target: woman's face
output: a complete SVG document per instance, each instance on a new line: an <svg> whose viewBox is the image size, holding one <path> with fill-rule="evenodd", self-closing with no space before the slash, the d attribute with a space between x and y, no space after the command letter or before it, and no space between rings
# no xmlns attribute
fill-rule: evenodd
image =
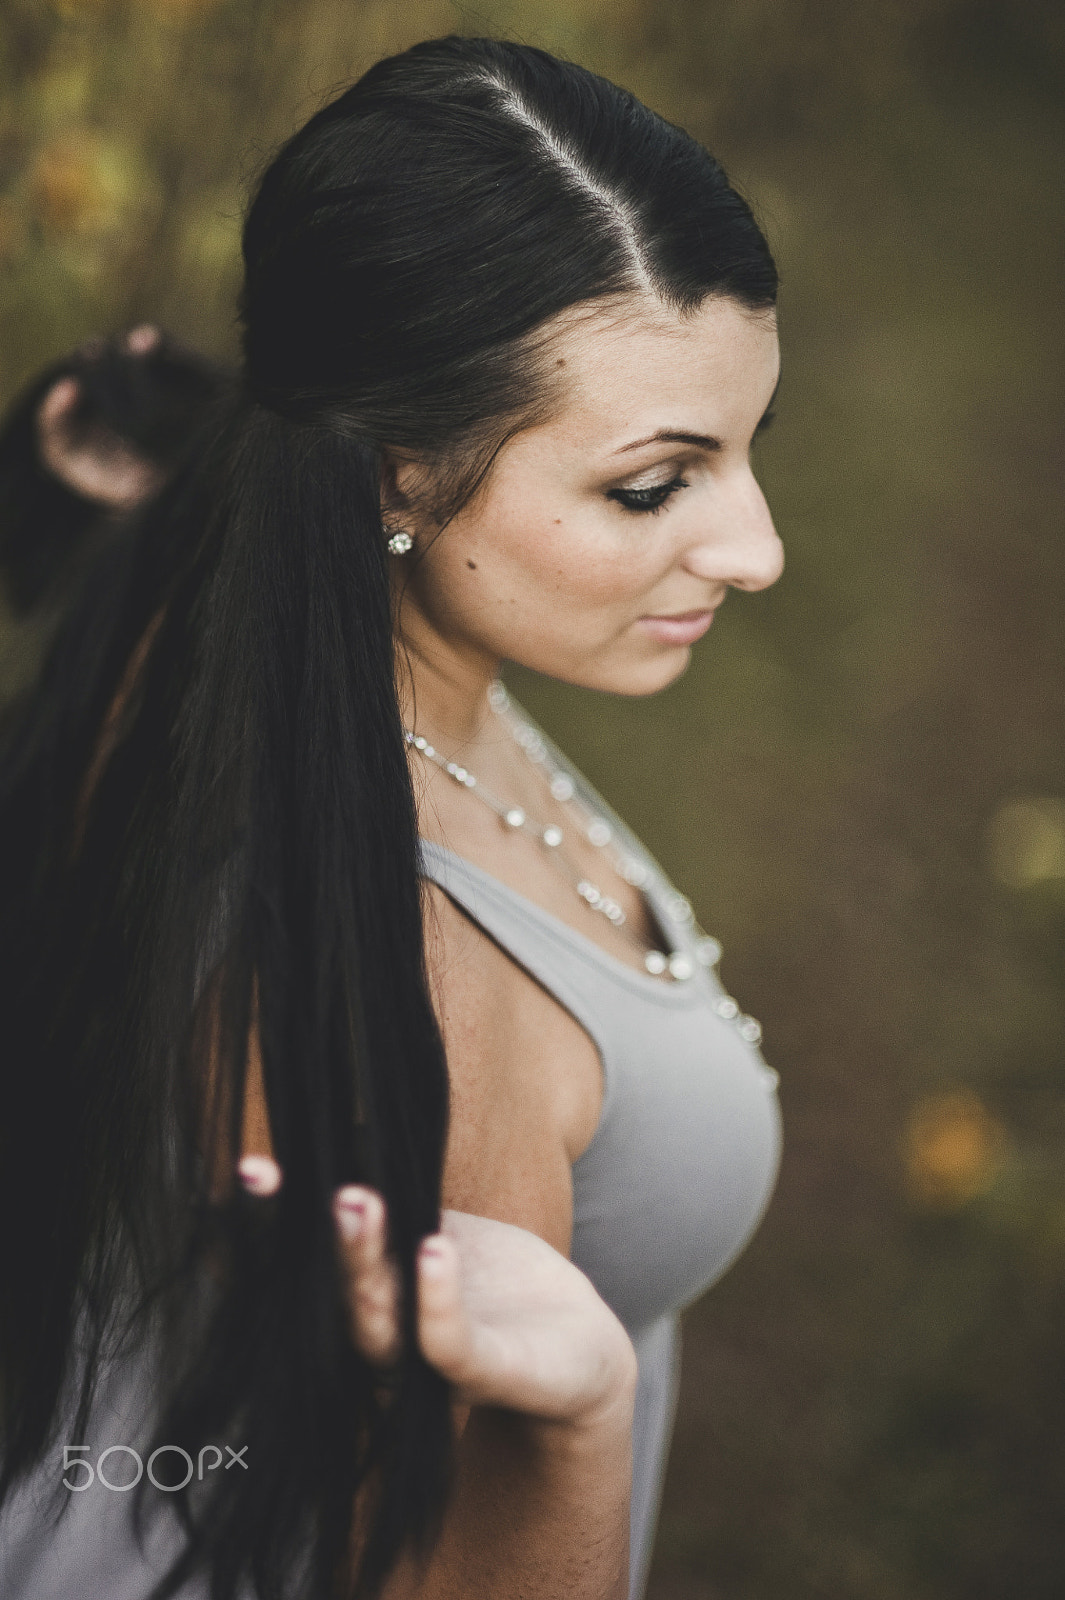
<svg viewBox="0 0 1065 1600"><path fill-rule="evenodd" d="M685 671L693 642L705 632L730 588L756 591L773 583L782 571L783 552L748 455L777 384L780 352L772 313L751 313L729 299L714 298L684 317L640 304L608 319L602 309L573 317L560 330L549 356L561 381L561 403L549 420L524 430L503 445L485 487L435 538L412 523L417 553L404 561L401 631L422 658L493 671L504 658L575 685L631 695L654 693Z"/></svg>

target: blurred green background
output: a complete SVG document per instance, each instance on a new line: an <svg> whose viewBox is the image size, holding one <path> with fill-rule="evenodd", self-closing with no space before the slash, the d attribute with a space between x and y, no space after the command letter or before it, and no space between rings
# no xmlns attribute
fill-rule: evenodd
<svg viewBox="0 0 1065 1600"><path fill-rule="evenodd" d="M777 1198L757 1241L726 1280L688 1314L682 1399L651 1589L653 1600L1047 1600L1065 1594L1065 1071L1062 1058L1065 926L1065 573L1061 559L1065 9L1053 0L490 0L3 0L0 123L0 357L4 402L42 364L88 334L151 318L209 352L231 357L239 220L245 189L276 142L381 53L445 31L502 33L549 47L607 73L707 141L754 204L781 262L784 378L777 422L760 447L760 471L789 554L777 589L731 600L684 680L653 702L614 702L512 673L517 691L646 838L726 947L725 980L766 1025L766 1053L782 1073L788 1147ZM13 687L28 645L0 625L0 678Z"/></svg>

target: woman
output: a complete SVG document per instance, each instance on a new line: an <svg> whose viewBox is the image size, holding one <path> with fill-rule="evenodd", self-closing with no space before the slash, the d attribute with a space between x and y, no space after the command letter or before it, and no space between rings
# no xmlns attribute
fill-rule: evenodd
<svg viewBox="0 0 1065 1600"><path fill-rule="evenodd" d="M507 699L496 670L504 657L580 685L630 695L669 684L729 589L771 584L780 570L779 543L748 463L778 379L772 259L745 205L714 162L681 132L608 83L535 50L486 40L443 39L379 64L296 135L266 172L245 226L244 385L134 546L93 688L52 747L47 823L24 873L1 968L12 974L15 1112L2 1154L5 1217L17 1192L27 1225L4 1234L8 1593L69 1593L48 1577L26 1483L51 1490L57 1445L74 1442L86 1464L69 1485L48 1559L85 1583L87 1561L106 1575L93 1592L142 1596L173 1557L169 1593L622 1598L641 1592L671 1418L677 1310L723 1270L757 1224L777 1166L778 1119L754 1024L722 994L711 943L635 840ZM128 1451L134 1477L151 1450L187 1452L190 1482L171 1500L140 1477L140 1511L177 1508L159 1543L137 1556L119 1529L122 1492L102 1492L100 1447ZM31 809L42 764L28 736L9 763L5 807ZM135 1459L122 1405L147 1391L159 1399ZM107 1392L106 1423L85 1378L98 1367Z"/></svg>

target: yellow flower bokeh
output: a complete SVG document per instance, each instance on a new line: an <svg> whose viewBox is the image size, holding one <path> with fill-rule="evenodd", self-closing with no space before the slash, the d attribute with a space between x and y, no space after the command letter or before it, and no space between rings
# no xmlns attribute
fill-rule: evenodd
<svg viewBox="0 0 1065 1600"><path fill-rule="evenodd" d="M973 1090L959 1089L923 1096L913 1105L904 1137L904 1150L908 1187L912 1197L921 1204L938 1209L956 1209L988 1190L1001 1168L1007 1141L1004 1126L991 1114Z"/></svg>

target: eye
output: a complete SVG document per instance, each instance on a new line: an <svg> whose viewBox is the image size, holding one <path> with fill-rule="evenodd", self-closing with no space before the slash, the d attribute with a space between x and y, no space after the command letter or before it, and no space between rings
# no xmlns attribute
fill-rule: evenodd
<svg viewBox="0 0 1065 1600"><path fill-rule="evenodd" d="M666 483L638 489L614 489L607 492L607 498L614 500L629 512L645 512L654 513L660 510L665 504L678 490L688 487L688 481L678 476Z"/></svg>

